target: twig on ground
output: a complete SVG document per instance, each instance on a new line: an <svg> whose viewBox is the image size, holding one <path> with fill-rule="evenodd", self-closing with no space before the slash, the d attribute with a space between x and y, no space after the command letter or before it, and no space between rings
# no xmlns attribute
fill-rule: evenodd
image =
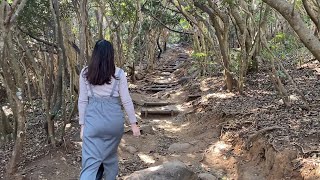
<svg viewBox="0 0 320 180"><path fill-rule="evenodd" d="M315 150L305 151L303 147L295 142L292 144L297 147L298 147L298 150L299 148L302 154L304 158L305 157L311 156L311 154L316 154L320 153L320 150Z"/></svg>

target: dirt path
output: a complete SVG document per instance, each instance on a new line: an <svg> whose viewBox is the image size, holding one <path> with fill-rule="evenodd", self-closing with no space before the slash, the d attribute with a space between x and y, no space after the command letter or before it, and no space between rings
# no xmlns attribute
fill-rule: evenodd
<svg viewBox="0 0 320 180"><path fill-rule="evenodd" d="M222 126L235 119L234 115L226 115L224 111L220 112L217 108L213 111L204 111L203 104L208 100L204 96L192 101L188 101L188 95L198 93L189 82L190 87L186 87L182 80L187 68L182 68L189 60L184 49L170 49L158 63L157 70L144 76L145 78L130 86L132 97L136 107L136 113L140 123L142 134L139 138L133 137L129 127L127 127L119 148L120 179L136 171L161 164L166 161L175 160L180 160L196 173L208 173L213 175L218 179L239 179L248 180L281 179L302 179L301 175L292 169L292 159L296 157L296 152L288 150L277 152L267 143L263 136L253 143L249 152L244 149L243 142L238 134L226 131L236 127ZM81 141L79 137L79 129L77 122L73 122L68 131L69 140L63 146L56 150L51 150L42 158L27 164L27 168L21 171L25 179L53 180L59 179L66 180L77 179L81 168ZM207 88L211 84L203 84L202 90ZM223 98L231 94L216 94ZM158 107L148 107L155 103L160 103ZM241 124L243 129L252 124ZM167 102L169 105L160 105ZM153 116L153 112L158 113Z"/></svg>
<svg viewBox="0 0 320 180"><path fill-rule="evenodd" d="M119 148L120 169L120 179L125 176L130 174L135 171L149 167L159 165L166 161L175 160L179 160L185 163L196 173L205 172L209 172L222 176L224 172L211 172L210 167L206 167L203 163L205 154L209 145L218 141L216 136L218 133L211 129L209 132L208 127L200 126L193 127L194 122L187 120L185 114L190 113L193 109L192 105L185 102L188 93L183 91L181 86L175 86L166 90L156 93L144 88L147 85L138 83L135 89L142 89L143 93L132 93L132 97L136 105L136 111L141 125L142 135L140 138L133 137L129 127L127 127ZM28 164L28 168L24 169L22 175L28 179L77 179L80 170L81 156L81 142L79 138L77 123L72 123L73 133L70 133L71 141L66 142L67 146L61 148L56 151L51 151L44 157ZM169 66L162 66L162 69L155 72L150 75L149 82L160 82L163 84L168 84L176 82L177 80L172 72L165 73L163 68L171 69L176 67L169 65L174 63L177 67L183 62L174 60L175 57L170 57L174 62L164 62ZM166 102L171 105L152 107L144 107L145 102ZM171 112L174 114L160 115L154 115L150 114L155 110L161 112ZM182 51L168 53L172 56L171 53L185 55ZM141 111L148 111L147 115L140 115ZM167 54L164 58L168 58ZM151 87L150 84L147 88Z"/></svg>
<svg viewBox="0 0 320 180"><path fill-rule="evenodd" d="M186 114L190 113L194 110L192 105L186 101L190 92L184 91L183 87L179 85L157 93L148 93L139 94L133 93L132 96L135 103L140 105L137 109L140 118L142 133L142 137L138 139L131 136L130 132L125 134L120 149L120 157L121 171L120 176L124 176L130 173L130 169L135 170L163 164L163 162L173 160L178 160L183 162L189 166L195 173L210 172L216 174L217 172L211 172L210 167L206 167L203 163L205 154L209 145L217 141L217 132L213 129L210 130L202 125L199 125L192 120L186 118ZM157 71L150 76L148 86L144 85L140 85L144 89L157 88L156 82L161 81L161 85L174 83L178 80L172 72L168 77L168 74L164 74L165 69L173 64L177 66L185 62L175 61L181 56L187 56L182 51L175 53L178 55L166 61L165 60L160 64L164 64L160 71ZM172 105L153 107L147 107L143 106L148 102L165 102ZM138 152L129 152L134 148ZM218 173L220 177L223 176L223 173ZM154 116L150 113L159 113ZM167 115L159 115L167 112ZM134 163L135 167L132 167Z"/></svg>

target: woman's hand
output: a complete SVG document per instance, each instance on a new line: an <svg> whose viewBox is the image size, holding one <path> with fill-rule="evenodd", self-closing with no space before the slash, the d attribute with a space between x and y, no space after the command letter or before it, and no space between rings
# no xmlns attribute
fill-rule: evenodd
<svg viewBox="0 0 320 180"><path fill-rule="evenodd" d="M80 137L82 141L83 135L84 125L81 125Z"/></svg>
<svg viewBox="0 0 320 180"><path fill-rule="evenodd" d="M137 137L141 135L139 127L135 124L131 124L131 128L133 133L133 135Z"/></svg>

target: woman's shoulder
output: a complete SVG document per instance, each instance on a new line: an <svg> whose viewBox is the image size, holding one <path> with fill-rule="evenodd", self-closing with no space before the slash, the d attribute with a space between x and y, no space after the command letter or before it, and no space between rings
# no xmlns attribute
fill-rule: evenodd
<svg viewBox="0 0 320 180"><path fill-rule="evenodd" d="M124 79L122 78L126 77L125 71L121 68L120 67L116 67L115 76L121 79Z"/></svg>
<svg viewBox="0 0 320 180"><path fill-rule="evenodd" d="M84 66L86 67L83 67L80 73L81 74L83 74L87 72L88 68L88 66Z"/></svg>
<svg viewBox="0 0 320 180"><path fill-rule="evenodd" d="M88 66L84 66L81 71L82 72L86 72L88 70Z"/></svg>
<svg viewBox="0 0 320 180"><path fill-rule="evenodd" d="M118 67L116 67L115 74L118 75L119 73L123 74L124 72L124 70L122 68Z"/></svg>
<svg viewBox="0 0 320 180"><path fill-rule="evenodd" d="M87 84L86 73L88 70L88 66L85 66L81 71L79 75L79 77L85 80Z"/></svg>

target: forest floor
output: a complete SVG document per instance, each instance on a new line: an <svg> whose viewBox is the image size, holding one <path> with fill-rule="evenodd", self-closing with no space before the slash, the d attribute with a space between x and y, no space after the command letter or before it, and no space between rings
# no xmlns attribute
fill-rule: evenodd
<svg viewBox="0 0 320 180"><path fill-rule="evenodd" d="M193 68L195 62L191 58L186 56L189 52L187 48L175 47L168 50L159 61L157 67L166 67L147 74L140 74L142 78L134 84L130 84L130 90L142 131L142 136L138 138L133 137L129 127L127 127L119 148L120 169L119 180L135 171L162 164L163 162L173 160L180 160L196 173L208 173L213 175L218 179L260 180L266 179L320 179L320 66L318 61L310 61L298 67L289 63L285 64L289 72L305 95L311 107L309 111L305 110L299 96L294 93L292 85L285 79L285 85L291 95L292 107L285 107L274 89L267 70L262 68L259 73L248 75L244 96L234 92L227 92L223 87L223 78L221 73L215 73L209 78L186 78L194 73ZM30 180L54 180L58 179L65 180L78 179L81 167L81 141L79 137L79 126L76 118L67 128L66 142L59 148L51 149L49 145L45 145L45 138L38 119L28 127L28 141L24 160L19 171L19 178ZM4 151L0 152L5 158L0 162L1 168L6 163L12 146L7 145ZM159 83L170 88L158 92L150 92L149 87ZM169 105L157 107L146 107L147 102L168 102ZM169 112L169 115L151 115L152 111L159 112ZM175 64L176 69L171 72L162 72L169 68L173 68ZM199 95L191 99L190 95ZM147 115L140 113L148 111Z"/></svg>

